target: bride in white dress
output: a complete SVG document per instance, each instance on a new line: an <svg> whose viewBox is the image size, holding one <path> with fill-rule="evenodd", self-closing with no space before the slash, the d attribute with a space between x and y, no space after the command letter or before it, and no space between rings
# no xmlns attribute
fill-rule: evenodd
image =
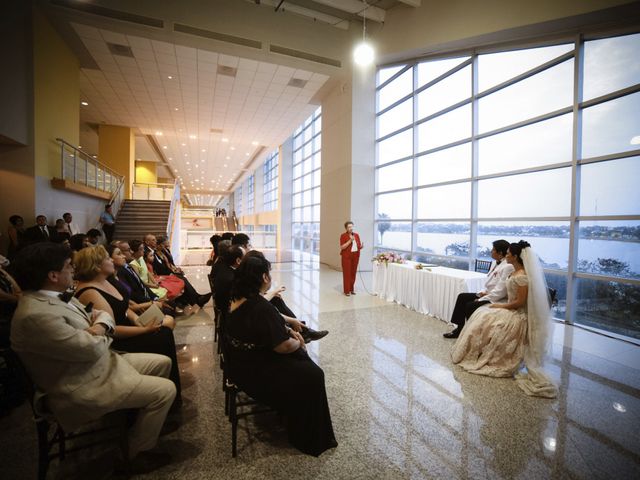
<svg viewBox="0 0 640 480"><path fill-rule="evenodd" d="M556 398L557 388L542 369L543 361L546 354L550 327L550 310L546 283L540 262L528 243L521 241L516 244L511 244L504 260L514 266L514 271L507 280L507 303L496 303L480 308L471 316L453 347L452 361L470 373L497 377L511 377L515 375L517 385L529 395ZM518 372L524 362L526 369Z"/></svg>

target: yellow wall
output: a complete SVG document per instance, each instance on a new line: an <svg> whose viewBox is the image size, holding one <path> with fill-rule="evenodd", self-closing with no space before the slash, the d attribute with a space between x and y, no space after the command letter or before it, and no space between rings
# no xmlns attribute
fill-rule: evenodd
<svg viewBox="0 0 640 480"><path fill-rule="evenodd" d="M33 22L34 40L33 50L34 56L34 130L35 174L49 179L61 176L60 151L54 138L61 138L73 145L79 145L79 104L80 100L79 85L79 64L77 59L40 12L34 8Z"/></svg>
<svg viewBox="0 0 640 480"><path fill-rule="evenodd" d="M125 127L109 125L100 125L99 130L99 153L98 157L102 163L125 177L125 198L131 198L132 183L135 177L135 163L134 159L135 151L135 139L132 129Z"/></svg>
<svg viewBox="0 0 640 480"><path fill-rule="evenodd" d="M135 183L144 183L153 184L158 183L157 170L157 162L141 161L136 161L135 166Z"/></svg>

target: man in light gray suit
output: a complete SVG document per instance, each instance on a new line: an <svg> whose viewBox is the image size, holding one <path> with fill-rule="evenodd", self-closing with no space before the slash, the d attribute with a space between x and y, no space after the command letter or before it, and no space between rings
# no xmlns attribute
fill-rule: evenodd
<svg viewBox="0 0 640 480"><path fill-rule="evenodd" d="M118 354L110 349L115 322L107 312L95 310L87 313L84 306L75 298L68 299L62 294L73 285L73 266L71 262L72 251L60 244L38 243L21 250L15 261L16 280L25 292L19 303L11 324L11 344L40 392L45 393L46 405L64 429L71 431L112 411L123 409L139 409L135 424L131 427L129 439L130 458L134 459L140 453L154 447L176 392L173 383L167 379L171 365L170 359L162 355L138 353ZM151 458L158 463L159 455L145 453L140 459Z"/></svg>

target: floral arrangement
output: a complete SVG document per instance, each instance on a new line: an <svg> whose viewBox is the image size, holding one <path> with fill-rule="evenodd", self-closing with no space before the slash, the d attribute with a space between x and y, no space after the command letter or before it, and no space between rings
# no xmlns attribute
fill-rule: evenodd
<svg viewBox="0 0 640 480"><path fill-rule="evenodd" d="M386 264L390 263L405 264L405 259L401 255L394 252L383 252L373 257L372 261L379 264Z"/></svg>

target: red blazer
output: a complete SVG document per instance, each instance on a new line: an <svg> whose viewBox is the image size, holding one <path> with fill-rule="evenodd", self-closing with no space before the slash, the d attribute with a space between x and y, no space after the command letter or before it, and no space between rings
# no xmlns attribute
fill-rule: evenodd
<svg viewBox="0 0 640 480"><path fill-rule="evenodd" d="M341 246L348 241L350 237L348 232L341 233L339 245ZM358 254L362 248L362 244L359 236L357 233L353 233L358 249ZM341 250L340 255L347 255L351 253L352 244L346 248Z"/></svg>

